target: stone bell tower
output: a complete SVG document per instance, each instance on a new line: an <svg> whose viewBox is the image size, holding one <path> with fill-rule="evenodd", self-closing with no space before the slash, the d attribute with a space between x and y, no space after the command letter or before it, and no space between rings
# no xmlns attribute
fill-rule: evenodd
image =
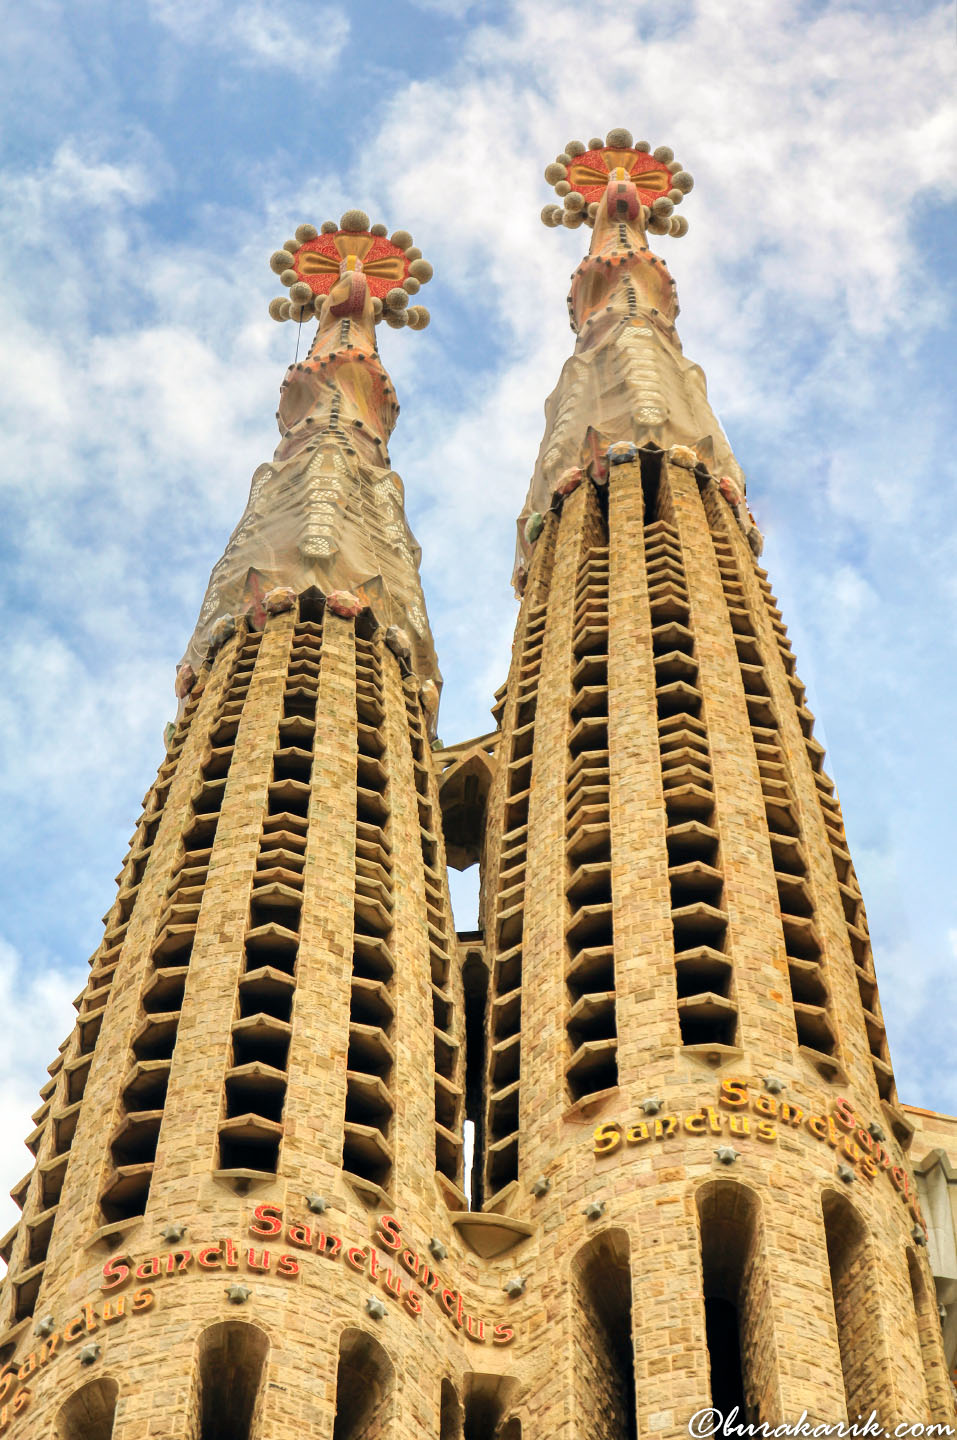
<svg viewBox="0 0 957 1440"><path fill-rule="evenodd" d="M541 1233L543 1269L528 1268L547 1319L532 1344L554 1400L534 1432L545 1435L685 1435L691 1414L711 1403L755 1422L868 1416L955 1421L919 1204L906 1156L912 1128L896 1098L860 888L782 616L758 558L763 543L746 503L743 476L708 404L702 372L681 355L674 280L647 235L680 237L689 227L677 210L694 183L668 147L652 148L619 129L602 139L570 143L545 172L564 204L544 208L545 225L592 229L589 251L572 276L568 307L576 345L546 406L547 428L520 523L515 582L522 599L509 674L494 710L498 726L483 852L482 924L490 961L481 1174L484 1209L525 1220Z"/></svg>
<svg viewBox="0 0 957 1440"><path fill-rule="evenodd" d="M28 1440L606 1440L686 1436L692 1416L713 1406L744 1421L834 1423L876 1411L881 1423L955 1421L920 1205L907 1154L913 1127L894 1090L860 888L786 632L765 572L741 473L675 332L676 287L647 235L681 236L691 178L672 155L620 131L568 146L545 173L564 203L545 208L544 223L593 231L568 297L575 347L546 406L547 428L519 524L515 580L521 600L510 671L494 702L494 732L444 749L434 739L440 680L400 481L387 456L398 405L376 345L376 324L422 330L429 315L413 298L432 273L407 231L388 232L359 211L295 232L270 262L290 293L269 307L276 320L319 321L310 350L282 382L276 457L256 472L247 508L214 572L176 683L181 709L139 818L71 1033L51 1065L28 1143L36 1162L14 1192L23 1217L0 1244L10 1269L0 1292L0 1437ZM455 935L445 860L482 866L481 929ZM463 1164L466 1121L475 1136L471 1172Z"/></svg>

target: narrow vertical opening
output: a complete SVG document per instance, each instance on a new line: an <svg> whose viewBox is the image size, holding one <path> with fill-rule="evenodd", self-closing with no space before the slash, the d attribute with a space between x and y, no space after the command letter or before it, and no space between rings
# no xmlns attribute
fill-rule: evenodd
<svg viewBox="0 0 957 1440"><path fill-rule="evenodd" d="M347 1328L340 1337L336 1392L336 1412L332 1440L383 1440L392 1435L394 1414L394 1367L382 1345L372 1336L356 1328Z"/></svg>
<svg viewBox="0 0 957 1440"><path fill-rule="evenodd" d="M872 1271L869 1262L869 1245L865 1224L853 1205L842 1194L826 1190L822 1200L832 1295L848 1414L851 1421L879 1406L882 1393L883 1368L887 1358L881 1339L878 1319L874 1307Z"/></svg>
<svg viewBox="0 0 957 1440"><path fill-rule="evenodd" d="M450 1380L443 1379L441 1387L440 1430L440 1440L463 1440L463 1410L454 1386Z"/></svg>
<svg viewBox="0 0 957 1440"><path fill-rule="evenodd" d="M484 1078L487 1064L486 1021L489 978L487 965L480 951L467 952L462 974L464 995L466 1060L465 1067L465 1134L466 1156L471 1148L471 1162L464 1182L470 1210L478 1210L482 1207L485 1141L484 1096Z"/></svg>
<svg viewBox="0 0 957 1440"><path fill-rule="evenodd" d="M84 1385L67 1399L57 1413L54 1425L55 1440L109 1440L113 1432L118 1392L118 1386L114 1380L101 1377Z"/></svg>
<svg viewBox="0 0 957 1440"><path fill-rule="evenodd" d="M658 495L661 477L663 451L644 450L640 452L640 470L644 504L643 524L648 525L658 518Z"/></svg>
<svg viewBox="0 0 957 1440"><path fill-rule="evenodd" d="M940 1328L935 1291L927 1284L917 1256L913 1249L908 1246L907 1257L909 1277L913 1301L917 1334L921 1357L928 1413L936 1415L936 1410L941 1408L939 1403L935 1406L935 1397L947 1394L948 1388L945 1366L942 1362L942 1349L940 1337Z"/></svg>
<svg viewBox="0 0 957 1440"><path fill-rule="evenodd" d="M197 1440L257 1440L258 1409L263 1389L263 1380L268 1344L266 1334L254 1325L239 1322L223 1322L207 1328L200 1335L197 1344L196 1384L193 1409Z"/></svg>
<svg viewBox="0 0 957 1440"><path fill-rule="evenodd" d="M505 1419L515 1402L517 1385L515 1378L475 1372L468 1375L465 1382L463 1440L502 1440L503 1434L508 1433ZM512 1434L520 1440L520 1430ZM510 1419L508 1425L519 1423Z"/></svg>
<svg viewBox="0 0 957 1440"><path fill-rule="evenodd" d="M580 1413L599 1413L606 1418L607 1433L623 1440L638 1440L632 1306L632 1294L629 1239L624 1229L603 1231L579 1250L572 1265L577 1302L575 1372Z"/></svg>
<svg viewBox="0 0 957 1440"><path fill-rule="evenodd" d="M739 1423L760 1423L769 1417L762 1412L763 1398L774 1392L775 1349L760 1206L757 1196L746 1187L731 1181L712 1181L699 1188L697 1196L703 1295L712 1405L727 1416L737 1406Z"/></svg>

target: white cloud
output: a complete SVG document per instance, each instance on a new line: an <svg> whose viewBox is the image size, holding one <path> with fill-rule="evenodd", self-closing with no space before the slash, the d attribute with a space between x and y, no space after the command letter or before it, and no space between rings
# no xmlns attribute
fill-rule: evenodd
<svg viewBox="0 0 957 1440"><path fill-rule="evenodd" d="M306 0L287 0L281 8L261 0L233 4L226 0L148 0L148 13L185 45L208 45L230 54L240 64L290 71L301 76L328 73L339 59L351 31L344 11L332 5L318 9Z"/></svg>
<svg viewBox="0 0 957 1440"><path fill-rule="evenodd" d="M0 937L0 1009L4 1015L20 1017L18 1023L6 1025L4 1046L0 1047L0 1234L5 1233L20 1214L6 1194L31 1167L34 1159L22 1142L34 1127L30 1117L40 1103L37 1091L46 1078L45 1067L56 1054L56 1043L70 1034L76 1017L71 1002L84 980L78 968L69 974L42 968L17 952L9 943Z"/></svg>

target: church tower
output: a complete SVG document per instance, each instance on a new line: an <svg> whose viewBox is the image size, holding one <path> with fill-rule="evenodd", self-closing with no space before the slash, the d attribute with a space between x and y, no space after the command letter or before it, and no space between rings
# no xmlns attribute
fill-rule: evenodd
<svg viewBox="0 0 957 1440"><path fill-rule="evenodd" d="M685 233L679 206L693 183L671 154L618 131L569 146L545 172L564 203L543 210L544 223L593 231L568 299L576 346L546 407L547 428L519 525L515 580L521 599L509 677L496 697L493 733L443 749L434 737L440 682L401 485L387 455L398 406L376 344L376 323L422 330L429 315L413 298L432 273L407 231L389 234L360 211L297 232L270 261L290 294L269 307L276 320L319 319L311 349L282 382L277 455L255 473L248 507L215 570L176 683L181 709L136 829L71 1035L52 1064L28 1142L37 1162L14 1192L24 1215L1 1245L10 1270L0 1293L0 1436L73 1440L615 1440L687 1435L690 1417L711 1406L756 1422L856 1420L954 1422L918 1191L906 1158L912 1128L894 1090L860 890L781 614L768 584L741 474L675 331L676 287L646 236ZM455 936L445 859L482 866L480 930Z"/></svg>

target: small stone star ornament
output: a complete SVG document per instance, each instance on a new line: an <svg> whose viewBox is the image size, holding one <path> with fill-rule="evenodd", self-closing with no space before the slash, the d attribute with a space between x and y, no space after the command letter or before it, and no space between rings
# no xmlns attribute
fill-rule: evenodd
<svg viewBox="0 0 957 1440"><path fill-rule="evenodd" d="M719 1163L726 1165L733 1165L739 1156L739 1152L731 1145L721 1145L715 1149L714 1153Z"/></svg>
<svg viewBox="0 0 957 1440"><path fill-rule="evenodd" d="M225 1287L225 1293L229 1302L233 1304L242 1304L246 1302L250 1296L252 1292L250 1288L238 1283L233 1283Z"/></svg>

